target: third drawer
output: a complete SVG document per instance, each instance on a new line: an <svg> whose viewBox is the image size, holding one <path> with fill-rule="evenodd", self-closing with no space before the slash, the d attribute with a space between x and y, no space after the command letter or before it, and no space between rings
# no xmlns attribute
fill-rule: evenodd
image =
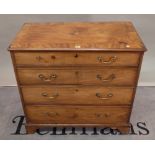
<svg viewBox="0 0 155 155"><path fill-rule="evenodd" d="M38 86L38 87L29 86L27 87L20 87L22 88L23 98L26 104L54 104L58 105L58 104L85 105L112 105L131 105L134 92L134 88L130 87L113 87L93 86L41 86L43 87Z"/></svg>

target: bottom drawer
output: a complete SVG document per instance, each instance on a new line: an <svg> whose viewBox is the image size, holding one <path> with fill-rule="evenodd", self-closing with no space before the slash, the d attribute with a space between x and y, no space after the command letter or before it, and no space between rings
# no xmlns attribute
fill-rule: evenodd
<svg viewBox="0 0 155 155"><path fill-rule="evenodd" d="M40 106L36 105L32 106L29 105L25 107L26 109L28 119L29 123L46 124L101 124L120 123L127 123L128 121L130 109L129 107L120 107L114 106L116 107L104 106L105 107L97 106L60 106L48 105Z"/></svg>

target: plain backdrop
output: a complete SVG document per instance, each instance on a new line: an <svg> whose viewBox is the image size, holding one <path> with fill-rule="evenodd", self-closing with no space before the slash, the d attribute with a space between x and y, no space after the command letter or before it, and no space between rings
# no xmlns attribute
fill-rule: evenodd
<svg viewBox="0 0 155 155"><path fill-rule="evenodd" d="M8 53L7 49L9 45L12 40L16 35L23 23L28 22L59 22L84 21L88 21L92 22L97 21L132 21L137 30L146 46L148 50L145 54L143 59L142 68L138 85L143 86L155 86L155 51L154 53L155 47L155 43L154 39L155 35L155 15L141 15L143 14L137 15L122 15L116 14L114 15L100 14L95 15L91 14L87 15L88 14L80 15L55 15L57 14L49 15L23 15L25 14L19 15L2 15L1 13L0 18L0 86L12 86L16 85L16 81L15 78L12 64L9 52Z"/></svg>

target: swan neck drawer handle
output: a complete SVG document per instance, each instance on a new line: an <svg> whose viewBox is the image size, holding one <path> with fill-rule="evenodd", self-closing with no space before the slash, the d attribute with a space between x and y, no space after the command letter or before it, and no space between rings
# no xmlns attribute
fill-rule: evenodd
<svg viewBox="0 0 155 155"><path fill-rule="evenodd" d="M108 76L108 77L104 79L101 75L98 74L96 77L98 79L102 81L103 82L109 82L116 78L115 74L112 74Z"/></svg>
<svg viewBox="0 0 155 155"><path fill-rule="evenodd" d="M110 115L107 113L104 114L102 113L103 114L97 113L94 115L99 118L104 117L104 118L108 118Z"/></svg>
<svg viewBox="0 0 155 155"><path fill-rule="evenodd" d="M110 93L106 95L105 96L100 94L101 93L96 93L96 97L97 97L102 100L108 100L112 98L114 96L112 95L114 94Z"/></svg>
<svg viewBox="0 0 155 155"><path fill-rule="evenodd" d="M58 116L58 113L56 112L46 112L42 114L49 116L50 117Z"/></svg>
<svg viewBox="0 0 155 155"><path fill-rule="evenodd" d="M54 99L60 95L57 93L51 96L47 95L49 94L45 92L41 94L43 97L50 99Z"/></svg>
<svg viewBox="0 0 155 155"><path fill-rule="evenodd" d="M39 56L36 56L36 60L40 62L44 62L45 61L43 57Z"/></svg>
<svg viewBox="0 0 155 155"><path fill-rule="evenodd" d="M117 60L117 57L115 56L108 57L110 58L107 60L103 60L105 59L101 56L99 56L98 58L97 56L97 60L101 63L106 64L111 64Z"/></svg>
<svg viewBox="0 0 155 155"><path fill-rule="evenodd" d="M56 74L52 74L47 77L45 75L41 74L38 75L38 76L40 80L47 82L49 82L56 79L57 77L57 75Z"/></svg>

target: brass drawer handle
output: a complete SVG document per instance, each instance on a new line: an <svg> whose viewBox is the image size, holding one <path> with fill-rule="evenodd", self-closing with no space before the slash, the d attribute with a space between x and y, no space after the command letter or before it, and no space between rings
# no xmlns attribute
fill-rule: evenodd
<svg viewBox="0 0 155 155"><path fill-rule="evenodd" d="M98 74L96 77L98 79L102 81L103 82L107 82L111 81L116 78L115 74L112 74L108 76L108 77L104 79L101 75Z"/></svg>
<svg viewBox="0 0 155 155"><path fill-rule="evenodd" d="M49 82L56 79L57 77L57 75L56 74L52 74L47 77L42 74L39 74L38 76L42 81Z"/></svg>
<svg viewBox="0 0 155 155"><path fill-rule="evenodd" d="M50 99L54 99L60 95L57 93L52 96L49 96L48 93L45 92L41 94L42 96L47 98Z"/></svg>
<svg viewBox="0 0 155 155"><path fill-rule="evenodd" d="M42 62L46 63L50 62L44 58L40 56L36 56L36 60L40 62L42 61ZM52 55L50 58L50 59L54 60L52 59L56 59L56 57Z"/></svg>
<svg viewBox="0 0 155 155"><path fill-rule="evenodd" d="M106 118L110 116L111 115L107 113L101 114L95 113L95 116L99 118L102 117Z"/></svg>
<svg viewBox="0 0 155 155"><path fill-rule="evenodd" d="M103 100L107 100L113 97L113 95L114 94L110 93L104 96L99 93L96 93L96 97L98 97L98 98Z"/></svg>
<svg viewBox="0 0 155 155"><path fill-rule="evenodd" d="M37 61L41 62L40 61L44 59L40 56L36 56Z"/></svg>
<svg viewBox="0 0 155 155"><path fill-rule="evenodd" d="M59 115L57 112L44 112L46 113L42 113L50 117L53 117Z"/></svg>
<svg viewBox="0 0 155 155"><path fill-rule="evenodd" d="M105 59L101 56L100 56L96 58L98 59L97 60L101 63L106 64L111 64L117 60L117 57L116 56L112 56L107 60L103 60Z"/></svg>

